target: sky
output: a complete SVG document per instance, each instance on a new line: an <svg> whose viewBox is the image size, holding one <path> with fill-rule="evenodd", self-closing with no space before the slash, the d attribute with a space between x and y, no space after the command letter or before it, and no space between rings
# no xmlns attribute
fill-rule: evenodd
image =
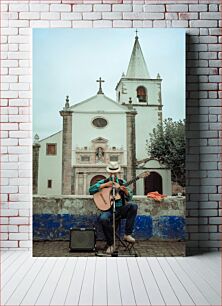
<svg viewBox="0 0 222 306"><path fill-rule="evenodd" d="M123 72L126 74L136 34L136 29L131 28L129 29L33 29L33 136L37 133L41 139L45 138L57 132L62 129L62 118L58 112L64 107L66 96L69 95L70 105L78 103L96 94L98 90L98 84L96 81L100 77L106 82L102 84L104 94L114 100L116 100L116 93L115 88ZM156 78L158 72L162 79L162 91L163 117L166 118L170 117L174 120L185 119L185 29L144 29L137 28L139 40L148 69L151 78Z"/></svg>

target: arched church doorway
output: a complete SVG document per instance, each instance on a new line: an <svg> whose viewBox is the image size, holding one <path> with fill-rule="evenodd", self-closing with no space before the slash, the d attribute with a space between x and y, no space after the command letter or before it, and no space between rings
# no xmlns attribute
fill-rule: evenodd
<svg viewBox="0 0 222 306"><path fill-rule="evenodd" d="M102 175L97 175L93 177L90 182L90 186L97 183L99 180L106 179L106 177Z"/></svg>
<svg viewBox="0 0 222 306"><path fill-rule="evenodd" d="M162 179L161 175L156 172L151 172L149 176L144 178L144 192L145 196L148 192L158 191L161 195L163 190L162 185Z"/></svg>

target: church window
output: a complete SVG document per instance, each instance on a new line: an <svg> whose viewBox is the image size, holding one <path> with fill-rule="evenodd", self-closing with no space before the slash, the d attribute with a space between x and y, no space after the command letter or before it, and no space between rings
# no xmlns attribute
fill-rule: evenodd
<svg viewBox="0 0 222 306"><path fill-rule="evenodd" d="M93 119L92 123L95 127L100 128L104 128L108 123L106 119L101 117L96 117L98 118Z"/></svg>
<svg viewBox="0 0 222 306"><path fill-rule="evenodd" d="M52 188L52 180L50 180L52 179L48 180L48 188Z"/></svg>
<svg viewBox="0 0 222 306"><path fill-rule="evenodd" d="M49 155L56 155L57 154L56 150L57 152L56 148L56 144L51 143L49 144L50 143L46 144L46 154Z"/></svg>
<svg viewBox="0 0 222 306"><path fill-rule="evenodd" d="M147 102L147 97L146 88L142 86L139 86L137 89L137 97L139 102Z"/></svg>
<svg viewBox="0 0 222 306"><path fill-rule="evenodd" d="M82 155L81 157L81 161L84 162L89 162L90 161L90 157L86 155Z"/></svg>
<svg viewBox="0 0 222 306"><path fill-rule="evenodd" d="M110 157L110 161L118 161L118 155L111 155Z"/></svg>

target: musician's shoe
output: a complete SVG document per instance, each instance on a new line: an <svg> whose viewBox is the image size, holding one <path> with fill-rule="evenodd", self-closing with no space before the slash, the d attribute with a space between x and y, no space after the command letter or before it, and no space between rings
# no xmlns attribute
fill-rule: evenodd
<svg viewBox="0 0 222 306"><path fill-rule="evenodd" d="M130 243L135 243L135 239L130 235L124 235L124 240Z"/></svg>
<svg viewBox="0 0 222 306"><path fill-rule="evenodd" d="M106 254L112 254L114 251L114 247L112 244L110 247L109 245L106 251Z"/></svg>

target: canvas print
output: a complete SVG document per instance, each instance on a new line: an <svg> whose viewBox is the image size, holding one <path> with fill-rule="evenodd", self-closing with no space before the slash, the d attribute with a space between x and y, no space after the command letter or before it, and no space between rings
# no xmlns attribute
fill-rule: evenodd
<svg viewBox="0 0 222 306"><path fill-rule="evenodd" d="M185 223L186 191L185 180L185 31L181 29L33 29L33 256L97 256L106 257L129 256L185 256Z"/></svg>

